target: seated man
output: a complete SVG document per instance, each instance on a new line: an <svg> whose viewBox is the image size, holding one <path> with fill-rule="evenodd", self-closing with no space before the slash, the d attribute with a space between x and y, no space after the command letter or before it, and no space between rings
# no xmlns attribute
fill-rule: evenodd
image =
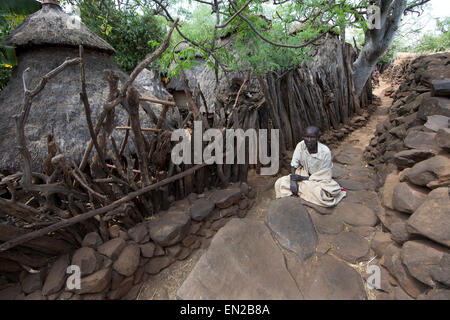
<svg viewBox="0 0 450 320"><path fill-rule="evenodd" d="M341 188L337 182L332 179L332 161L331 152L328 147L318 141L319 137L319 128L310 125L305 131L303 138L305 139L298 143L295 149L291 163L291 175L282 177L276 181L275 186L276 198L294 195L314 204L325 207L332 207L339 203L346 195L345 189Z"/></svg>

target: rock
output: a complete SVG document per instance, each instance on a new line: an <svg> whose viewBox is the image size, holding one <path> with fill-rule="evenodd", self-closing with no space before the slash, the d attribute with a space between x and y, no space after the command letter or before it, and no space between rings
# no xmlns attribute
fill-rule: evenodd
<svg viewBox="0 0 450 320"><path fill-rule="evenodd" d="M173 245L179 242L189 233L191 220L189 216L183 213L173 212L168 212L161 215L154 220L149 221L148 226L150 234L150 238L156 243L163 247Z"/></svg>
<svg viewBox="0 0 450 320"><path fill-rule="evenodd" d="M192 250L192 249L184 247L183 247L181 251L176 258L178 259L176 260L183 260L185 259L191 254Z"/></svg>
<svg viewBox="0 0 450 320"><path fill-rule="evenodd" d="M85 276L91 274L99 269L102 263L102 259L100 255L93 249L89 247L83 247L77 250L76 250L73 256L72 261L72 265L80 266L81 276Z"/></svg>
<svg viewBox="0 0 450 320"><path fill-rule="evenodd" d="M193 203L190 209L190 215L193 220L197 221L201 221L205 218L209 216L210 213L214 210L215 206L214 202L206 198L200 198Z"/></svg>
<svg viewBox="0 0 450 320"><path fill-rule="evenodd" d="M333 242L334 246L334 253L339 257L351 263L355 264L361 261L369 252L369 242L360 236L353 232L343 232L336 236Z"/></svg>
<svg viewBox="0 0 450 320"><path fill-rule="evenodd" d="M183 239L182 244L186 247L190 247L198 238L198 237L194 235L191 235L187 236L187 237Z"/></svg>
<svg viewBox="0 0 450 320"><path fill-rule="evenodd" d="M418 111L418 118L419 118L425 121L427 120L427 116L437 115L441 115L445 116L450 117L450 99L437 97L432 97L424 99L424 100Z"/></svg>
<svg viewBox="0 0 450 320"><path fill-rule="evenodd" d="M109 227L108 231L109 231L110 238L115 238L119 237L120 232L121 230L119 226L118 225L114 225L110 227Z"/></svg>
<svg viewBox="0 0 450 320"><path fill-rule="evenodd" d="M117 289L110 291L107 295L108 299L113 300L119 300L126 296L128 292L132 289L133 285L133 277L127 277L122 281Z"/></svg>
<svg viewBox="0 0 450 320"><path fill-rule="evenodd" d="M80 295L90 293L99 293L107 289L108 285L110 285L112 272L111 268L106 268L98 271L88 276L81 279L81 284L80 289L75 289L75 293Z"/></svg>
<svg viewBox="0 0 450 320"><path fill-rule="evenodd" d="M439 115L433 115L427 117L427 122L423 125L427 128L435 132L436 132L441 129L445 129L449 127L449 122L450 118L445 116Z"/></svg>
<svg viewBox="0 0 450 320"><path fill-rule="evenodd" d="M417 240L415 241L409 241L404 244L401 250L401 255L402 261L411 275L423 283L428 285L431 287L436 287L436 281L432 276L436 274L441 279L440 275L446 275L447 281L446 285L449 285L450 276L449 272L450 268L450 251L427 240Z"/></svg>
<svg viewBox="0 0 450 320"><path fill-rule="evenodd" d="M126 300L136 300L139 294L140 290L142 286L142 284L137 284L132 287L132 288L123 299Z"/></svg>
<svg viewBox="0 0 450 320"><path fill-rule="evenodd" d="M450 300L450 290L446 289L439 289L435 288L424 294L421 295L416 299L421 300Z"/></svg>
<svg viewBox="0 0 450 320"><path fill-rule="evenodd" d="M378 257L382 257L384 254L387 247L393 243L391 236L389 233L379 231L374 234L374 236L371 241L370 244L371 249L375 252Z"/></svg>
<svg viewBox="0 0 450 320"><path fill-rule="evenodd" d="M177 299L190 300L209 300L246 299L253 300L276 299L302 299L301 294L294 280L286 268L284 257L274 240L269 230L264 224L248 219L238 219L234 218L223 228L219 231L213 239L208 250L201 257L192 271L176 293Z"/></svg>
<svg viewBox="0 0 450 320"><path fill-rule="evenodd" d="M347 168L343 165L337 163L333 163L332 174L333 172L333 178L336 179L342 178L348 175L349 173Z"/></svg>
<svg viewBox="0 0 450 320"><path fill-rule="evenodd" d="M410 131L409 132L404 141L404 145L408 148L413 149L421 149L436 153L440 152L441 148L437 145L435 140L436 134L435 132Z"/></svg>
<svg viewBox="0 0 450 320"><path fill-rule="evenodd" d="M0 290L0 300L16 300L17 298L21 293L21 286L19 285L14 285L16 286L11 286L6 288L2 290Z"/></svg>
<svg viewBox="0 0 450 320"><path fill-rule="evenodd" d="M132 275L137 269L139 265L140 253L140 247L134 244L128 244L122 251L120 255L113 265L114 270L120 274L128 277Z"/></svg>
<svg viewBox="0 0 450 320"><path fill-rule="evenodd" d="M339 154L334 157L334 161L344 165L356 165L360 164L360 160L355 156L351 154L344 152L340 152Z"/></svg>
<svg viewBox="0 0 450 320"><path fill-rule="evenodd" d="M29 294L35 291L43 289L42 288L42 283L41 274L39 273L35 273L33 274L29 274L25 277L21 283L22 289L25 294Z"/></svg>
<svg viewBox="0 0 450 320"><path fill-rule="evenodd" d="M327 254L317 257L299 263L298 259L292 255L287 255L287 261L288 269L295 279L305 299L310 300L363 300L367 299L362 278L356 270L344 263Z"/></svg>
<svg viewBox="0 0 450 320"><path fill-rule="evenodd" d="M318 232L322 234L337 234L341 232L344 228L344 225L341 220L331 215L327 216L323 215L311 214L311 218L317 231Z"/></svg>
<svg viewBox="0 0 450 320"><path fill-rule="evenodd" d="M407 150L401 151L395 154L394 157L394 161L398 168L401 170L408 167L411 167L417 163L430 158L430 157L434 156L434 153L428 150L418 149L410 149L412 150Z"/></svg>
<svg viewBox="0 0 450 320"><path fill-rule="evenodd" d="M371 187L358 181L347 179L337 179L336 181L338 182L340 186L347 190L367 190Z"/></svg>
<svg viewBox="0 0 450 320"><path fill-rule="evenodd" d="M403 222L407 220L410 216L410 214L408 214L386 208L386 209L381 210L379 214L377 214L377 216L380 220L381 221L383 226L388 230L390 230L392 225L393 224L399 222Z"/></svg>
<svg viewBox="0 0 450 320"><path fill-rule="evenodd" d="M394 245L390 245L387 249L383 257L382 256L381 264L385 266L398 282L402 288L404 290L411 296L415 298L426 290L427 286L422 283L410 275L408 271L401 261L400 252L400 248Z"/></svg>
<svg viewBox="0 0 450 320"><path fill-rule="evenodd" d="M371 239L374 234L375 234L376 230L376 228L375 227L365 226L359 226L355 227L351 227L349 228L350 230L348 231L351 231L357 234L362 237L367 239Z"/></svg>
<svg viewBox="0 0 450 320"><path fill-rule="evenodd" d="M268 226L274 233L277 239L283 247L296 253L302 260L310 257L315 251L318 239L310 217L308 213L301 203L300 199L296 197L285 197L272 202L269 207L266 222Z"/></svg>
<svg viewBox="0 0 450 320"><path fill-rule="evenodd" d="M242 195L248 196L250 188L249 190L249 188L248 184L244 182L242 182L240 186L240 190Z"/></svg>
<svg viewBox="0 0 450 320"><path fill-rule="evenodd" d="M249 201L246 197L245 199L242 199L239 203L239 208L240 210L244 210L247 209L248 205L249 207Z"/></svg>
<svg viewBox="0 0 450 320"><path fill-rule="evenodd" d="M393 205L395 210L406 213L413 213L426 199L429 192L427 189L418 187L408 183L402 182L395 186L393 196Z"/></svg>
<svg viewBox="0 0 450 320"><path fill-rule="evenodd" d="M143 243L145 239L148 234L148 230L146 225L143 223L141 223L128 230L128 234L129 236L134 242L139 243Z"/></svg>
<svg viewBox="0 0 450 320"><path fill-rule="evenodd" d="M399 179L399 174L395 172L394 172L387 175L381 194L382 196L382 204L386 207L392 209L394 209L392 201L393 201L393 192L396 185L400 182Z"/></svg>
<svg viewBox="0 0 450 320"><path fill-rule="evenodd" d="M174 260L172 257L167 256L163 256L161 257L157 257L151 258L147 264L145 266L145 272L149 273L150 274L156 274L160 272L163 269L169 266Z"/></svg>
<svg viewBox="0 0 450 320"><path fill-rule="evenodd" d="M395 222L397 223L393 223L390 227L391 235L392 240L396 241L396 242L401 244L406 241L410 240L411 236L406 227L407 226L406 222Z"/></svg>
<svg viewBox="0 0 450 320"><path fill-rule="evenodd" d="M119 289L120 284L125 278L126 277L122 275L113 270L112 272L111 281L111 290L116 290L118 287Z"/></svg>
<svg viewBox="0 0 450 320"><path fill-rule="evenodd" d="M229 220L229 218L225 218L216 221L212 223L211 228L213 231L217 231L226 225L226 224Z"/></svg>
<svg viewBox="0 0 450 320"><path fill-rule="evenodd" d="M438 130L435 138L436 144L441 148L447 151L448 152L450 152L450 129L448 128L444 129L442 129Z"/></svg>
<svg viewBox="0 0 450 320"><path fill-rule="evenodd" d="M418 163L405 173L405 178L412 183L421 186L426 186L431 183L437 181L442 180L440 181L446 180L450 178L450 158L446 156L439 155Z"/></svg>
<svg viewBox="0 0 450 320"><path fill-rule="evenodd" d="M379 220L373 210L363 205L358 203L354 203L343 201L335 208L334 216L342 220L346 223L353 226L375 226Z"/></svg>
<svg viewBox="0 0 450 320"><path fill-rule="evenodd" d="M394 300L414 300L411 296L406 293L400 286L396 286L398 287L394 287L393 291L394 293Z"/></svg>
<svg viewBox="0 0 450 320"><path fill-rule="evenodd" d="M172 257L175 258L178 256L182 249L181 245L179 244L176 245L168 247L165 248L166 252L167 255Z"/></svg>
<svg viewBox="0 0 450 320"><path fill-rule="evenodd" d="M82 242L82 247L90 247L94 249L97 249L103 242L103 241L97 232L89 232L84 238Z"/></svg>
<svg viewBox="0 0 450 320"><path fill-rule="evenodd" d="M47 300L47 298L43 295L41 290L38 290L28 295L23 299L25 300Z"/></svg>
<svg viewBox="0 0 450 320"><path fill-rule="evenodd" d="M66 291L62 292L58 297L57 300L69 300L74 294L71 292Z"/></svg>
<svg viewBox="0 0 450 320"><path fill-rule="evenodd" d="M218 208L224 209L238 203L241 197L241 193L240 188L226 188L228 189L217 190L212 193L211 198L211 199L215 204Z"/></svg>
<svg viewBox="0 0 450 320"><path fill-rule="evenodd" d="M123 249L126 245L126 241L121 238L115 238L113 239L108 241L103 244L98 248L98 252L114 260L116 260Z"/></svg>
<svg viewBox="0 0 450 320"><path fill-rule="evenodd" d="M147 244L140 245L141 255L146 258L150 258L153 257L155 250L155 244L150 242L149 243L145 243Z"/></svg>
<svg viewBox="0 0 450 320"><path fill-rule="evenodd" d="M434 189L429 194L427 199L414 213L407 221L407 230L412 234L419 234L444 245L450 248L450 210L449 212L450 204L450 199L447 186L442 188Z"/></svg>
<svg viewBox="0 0 450 320"><path fill-rule="evenodd" d="M64 287L66 279L67 274L66 273L67 268L69 265L69 255L67 254L60 257L56 261L52 266L49 271L46 279L43 286L42 293L45 295L50 295L55 293L59 291Z"/></svg>
<svg viewBox="0 0 450 320"><path fill-rule="evenodd" d="M431 83L431 90L432 96L441 96L445 97L445 96L449 97L450 95L450 79L446 78L447 79L437 80L433 80Z"/></svg>

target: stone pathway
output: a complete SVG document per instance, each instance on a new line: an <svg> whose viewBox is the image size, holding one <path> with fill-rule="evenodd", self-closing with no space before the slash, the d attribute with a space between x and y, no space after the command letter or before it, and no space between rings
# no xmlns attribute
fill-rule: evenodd
<svg viewBox="0 0 450 320"><path fill-rule="evenodd" d="M249 184L257 193L256 203L249 211L245 219L233 219L214 236L209 248L202 248L187 261L170 266L154 278L148 280L148 284L140 294L139 299L348 299L376 299L375 291L367 288L365 280L371 275L367 272L367 264L378 264L377 254L371 247L371 241L376 232L382 228L379 219L383 209L378 199L376 174L363 160L363 151L374 135L376 124L384 120L391 99L380 94L385 85L383 82L376 95L381 96L382 104L372 116L365 126L349 134L340 146L332 151L334 158L334 177L347 191L347 196L336 208L328 209L304 203L298 198L290 197L275 201L273 186L278 177L265 177L250 173Z"/></svg>

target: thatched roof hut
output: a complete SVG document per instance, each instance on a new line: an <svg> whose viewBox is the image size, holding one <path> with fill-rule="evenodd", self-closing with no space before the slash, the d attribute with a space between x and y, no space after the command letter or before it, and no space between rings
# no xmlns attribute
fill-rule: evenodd
<svg viewBox="0 0 450 320"><path fill-rule="evenodd" d="M58 4L44 3L41 10L31 15L5 39L4 44L16 47L19 64L14 70L10 83L0 94L0 106L1 110L0 125L0 171L12 171L20 168L21 159L16 147L16 132L13 115L20 113L23 96L23 83L22 76L25 69L30 68L28 88L34 88L43 75L60 65L68 58L76 58L79 54L79 44L85 47L85 58L87 91L94 121L100 112L108 96L108 84L104 77L104 70L112 70L119 75L121 83L129 77L112 61L111 56L115 51L110 45L94 34L85 25L74 23L74 17L64 12ZM79 162L86 145L90 138L82 102L79 95L81 91L80 74L80 66L71 66L49 82L44 90L35 98L25 130L27 144L33 159L33 170L40 170L43 160L47 155L47 134L53 131L57 142L66 156ZM155 119L161 109L159 105L147 104L146 113L142 112L141 125L149 127L155 126L149 118ZM115 125L126 125L128 114L119 106L116 110ZM149 92L136 84L137 89L144 95L152 97L156 92L163 93L156 98L165 99L166 92L160 89ZM115 132L114 136L119 142L124 132Z"/></svg>

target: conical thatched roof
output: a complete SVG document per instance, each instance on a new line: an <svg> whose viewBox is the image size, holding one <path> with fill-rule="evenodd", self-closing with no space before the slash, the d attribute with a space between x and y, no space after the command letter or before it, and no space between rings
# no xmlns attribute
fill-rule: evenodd
<svg viewBox="0 0 450 320"><path fill-rule="evenodd" d="M77 47L81 44L88 49L100 50L109 54L115 54L115 49L105 41L94 34L84 25L80 23L76 23L75 17L64 12L59 5L53 4L43 4L42 9L26 18L21 25L12 32L4 41L5 45L13 46L20 49L38 46L73 46Z"/></svg>

